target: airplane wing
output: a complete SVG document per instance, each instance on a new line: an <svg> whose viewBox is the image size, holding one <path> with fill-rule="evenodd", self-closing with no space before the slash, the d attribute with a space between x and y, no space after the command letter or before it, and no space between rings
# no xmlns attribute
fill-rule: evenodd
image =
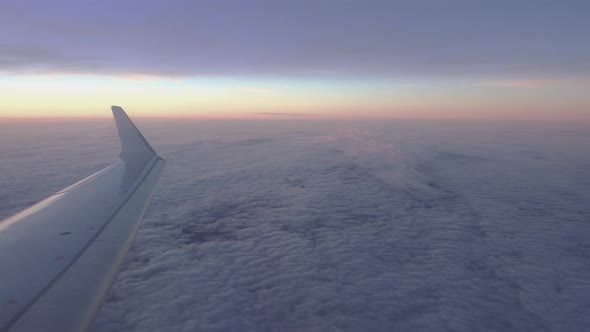
<svg viewBox="0 0 590 332"><path fill-rule="evenodd" d="M120 107L114 105L112 109L122 146L119 160L102 170L57 193L21 212L0 222L0 331L82 331L88 328L106 297L134 237L165 163L164 159L160 158Z"/></svg>

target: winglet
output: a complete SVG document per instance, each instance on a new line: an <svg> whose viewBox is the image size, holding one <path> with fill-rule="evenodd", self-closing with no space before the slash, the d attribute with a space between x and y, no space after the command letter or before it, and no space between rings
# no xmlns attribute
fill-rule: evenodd
<svg viewBox="0 0 590 332"><path fill-rule="evenodd" d="M133 123L122 108L118 106L111 106L111 107L121 143L121 149L120 158L125 161L132 160L144 160L146 161L157 155L153 148L149 144L141 133Z"/></svg>

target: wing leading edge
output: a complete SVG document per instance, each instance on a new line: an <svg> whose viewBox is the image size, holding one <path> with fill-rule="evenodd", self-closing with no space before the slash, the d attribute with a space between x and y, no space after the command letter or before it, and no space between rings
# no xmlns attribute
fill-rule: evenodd
<svg viewBox="0 0 590 332"><path fill-rule="evenodd" d="M88 328L106 297L134 237L165 163L156 153L120 107L114 105L112 109L121 142L121 152L119 160L102 170L0 223L0 331L80 331Z"/></svg>

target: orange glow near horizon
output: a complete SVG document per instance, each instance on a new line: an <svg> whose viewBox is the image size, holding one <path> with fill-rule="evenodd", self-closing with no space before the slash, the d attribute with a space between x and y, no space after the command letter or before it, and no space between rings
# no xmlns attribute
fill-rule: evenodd
<svg viewBox="0 0 590 332"><path fill-rule="evenodd" d="M111 104L120 105L139 117L250 118L369 118L464 119L491 119L590 120L590 98L583 92L586 82L568 82L548 80L422 80L411 82L384 79L362 80L293 79L283 78L230 78L210 77L188 78L167 78L151 76L131 75L114 77L83 75L49 75L15 76L8 75L0 77L0 118L77 117L110 117L109 108Z"/></svg>

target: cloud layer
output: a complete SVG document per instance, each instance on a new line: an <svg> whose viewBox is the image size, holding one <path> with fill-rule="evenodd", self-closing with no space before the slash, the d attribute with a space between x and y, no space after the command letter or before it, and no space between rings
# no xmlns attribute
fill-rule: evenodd
<svg viewBox="0 0 590 332"><path fill-rule="evenodd" d="M590 231L587 221L590 185L587 166L590 160L584 152L590 140L587 129L463 123L394 122L386 123L329 123L321 121L173 122L162 123L146 121L138 123L155 147L168 159L167 168L125 265L95 324L96 331L285 331L498 330L507 331L540 330L582 331L590 322L584 310L590 302L590 269L587 265L587 241ZM25 127L3 136L13 138L13 143L0 146L12 163L2 163L1 182L13 184L0 188L0 204L12 206L7 212L23 207L51 189L57 190L99 167L118 152L113 128L88 124L82 133L65 124L59 138L50 132L39 132L38 139L24 140ZM70 153L72 149L95 147L84 157ZM98 137L109 137L104 144L96 143ZM43 167L30 164L44 159Z"/></svg>

